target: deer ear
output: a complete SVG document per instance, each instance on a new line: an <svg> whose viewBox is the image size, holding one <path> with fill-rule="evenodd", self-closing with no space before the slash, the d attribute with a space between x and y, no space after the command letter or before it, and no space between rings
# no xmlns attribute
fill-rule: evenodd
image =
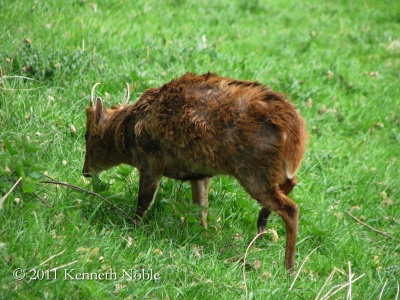
<svg viewBox="0 0 400 300"><path fill-rule="evenodd" d="M106 122L107 118L107 112L102 102L102 99L99 97L98 96L96 103L96 120L98 125L100 126Z"/></svg>

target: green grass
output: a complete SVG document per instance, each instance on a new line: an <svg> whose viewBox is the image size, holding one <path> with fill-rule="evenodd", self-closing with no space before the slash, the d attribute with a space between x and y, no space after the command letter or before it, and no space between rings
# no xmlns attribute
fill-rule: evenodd
<svg viewBox="0 0 400 300"><path fill-rule="evenodd" d="M400 163L400 13L400 1L205 1L174 0L164 1L18 1L0 1L0 129L0 196L10 192L0 212L0 299L97 299L101 298L130 299L154 298L159 299L316 299L320 299L350 281L349 264L354 278L365 275L336 293L331 299L398 299L400 279ZM268 224L280 237L276 243L270 234L252 244L245 258L245 252L256 232L257 206L233 179L221 176L213 179L210 194L209 228L205 230L198 225L198 209L190 203L190 185L164 179L145 226L136 228L111 205L86 193L60 186L40 183L45 174L51 178L90 190L93 186L81 176L84 152L85 109L93 83L101 82L98 92L108 104L122 102L125 82L132 84L135 99L148 87L158 86L188 71L200 73L210 71L239 79L258 80L289 96L306 119L310 136L307 153L299 174L299 183L292 196L300 208L299 234L296 257L296 270L305 262L298 276L287 276L283 266L285 235L283 222L274 214ZM128 213L134 214L138 175L130 167L122 166L101 175L102 182L97 192ZM119 276L110 280L73 280L63 272L100 274L112 270ZM142 271L160 273L160 279L128 281L122 277L123 270ZM32 267L45 272L43 280L33 280ZM23 280L14 279L12 272L19 268L27 273ZM387 237L355 221L348 212L374 229L386 232ZM243 259L248 263L243 275ZM20 177L21 183L11 189Z"/></svg>

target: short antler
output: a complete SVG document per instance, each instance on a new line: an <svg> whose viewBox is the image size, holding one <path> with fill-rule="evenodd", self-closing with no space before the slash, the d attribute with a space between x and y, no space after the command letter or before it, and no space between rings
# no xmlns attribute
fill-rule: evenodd
<svg viewBox="0 0 400 300"><path fill-rule="evenodd" d="M121 105L122 108L126 107L127 104L130 98L130 90L129 85L130 84L126 83L126 98L125 100Z"/></svg>
<svg viewBox="0 0 400 300"><path fill-rule="evenodd" d="M94 105L94 99L93 101L94 97L94 93L97 86L101 84L100 83L96 83L93 87L91 91L90 106L91 107L95 106Z"/></svg>

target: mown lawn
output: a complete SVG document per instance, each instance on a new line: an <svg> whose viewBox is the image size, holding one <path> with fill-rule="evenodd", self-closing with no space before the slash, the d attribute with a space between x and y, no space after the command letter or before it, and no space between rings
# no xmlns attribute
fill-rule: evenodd
<svg viewBox="0 0 400 300"><path fill-rule="evenodd" d="M0 299L391 299L400 299L400 182L400 1L345 1L193 1L185 0L153 1L59 1L0 1L0 197ZM234 78L259 81L287 95L305 118L310 135L307 151L292 198L300 205L300 215L295 274L288 277L283 266L285 236L284 223L275 215L271 217L266 238L251 243L256 233L256 221L259 209L234 179L222 176L213 178L210 194L209 227L207 231L198 225L198 208L191 204L190 184L164 179L144 227L135 228L121 210L131 215L135 213L138 173L130 167L121 166L101 175L101 181L93 184L82 176L84 154L85 110L93 83L100 82L98 93L108 105L123 102L125 82L131 83L133 98L138 98L145 89L162 84L188 71L202 73L210 71ZM44 180L54 180L85 189L81 191L65 186L40 182ZM86 192L93 189L108 201Z"/></svg>

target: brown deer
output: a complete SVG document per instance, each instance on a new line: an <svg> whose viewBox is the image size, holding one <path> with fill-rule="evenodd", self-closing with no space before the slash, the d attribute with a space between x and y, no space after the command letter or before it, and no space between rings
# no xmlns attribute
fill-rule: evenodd
<svg viewBox="0 0 400 300"><path fill-rule="evenodd" d="M93 95L97 84L93 87L90 104L86 110L87 120L85 137L86 141L86 153L83 171L84 176L95 174L122 163L131 165L137 168L140 175L137 211L135 218L140 222L153 202L161 177L164 176L180 180L190 180L193 202L205 207L202 216L201 224L205 227L208 203L208 190L211 177L218 174L225 174L235 177L243 187L262 206L257 222L259 234L264 232L271 211L277 213L283 220L286 226L286 240L285 267L289 270L294 269L294 259L298 225L298 206L287 196L297 183L296 174L304 153L307 133L304 121L292 104L281 95L256 82L234 80L209 73L198 76L192 73L188 73L158 88L152 88L145 91L136 103L130 106L126 106L129 99L129 86L127 86L127 97L122 105L106 110L100 97L93 104Z"/></svg>

